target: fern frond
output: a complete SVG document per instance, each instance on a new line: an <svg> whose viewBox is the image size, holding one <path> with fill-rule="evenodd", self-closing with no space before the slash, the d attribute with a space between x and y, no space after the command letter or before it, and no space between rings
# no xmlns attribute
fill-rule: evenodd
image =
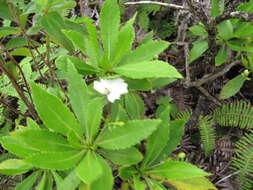
<svg viewBox="0 0 253 190"><path fill-rule="evenodd" d="M252 179L253 173L253 131L250 131L250 133L244 135L244 136L241 140L236 143L235 157L232 160L232 169L239 171L239 179L242 184L241 188L239 189L244 190L248 190L252 189L253 185L253 177Z"/></svg>
<svg viewBox="0 0 253 190"><path fill-rule="evenodd" d="M225 104L215 110L213 114L213 118L216 120L219 125L224 126L228 126L239 127L243 129L246 129L253 128L253 108L250 103L241 101L242 102L235 102L227 104Z"/></svg>
<svg viewBox="0 0 253 190"><path fill-rule="evenodd" d="M209 116L200 117L199 120L199 126L201 142L203 143L203 145L205 156L208 156L210 152L214 149L215 145L216 134L215 133L215 129L212 127L214 123L212 117L208 115Z"/></svg>
<svg viewBox="0 0 253 190"><path fill-rule="evenodd" d="M192 114L192 110L188 109L190 110L185 110L177 113L177 116L176 114L175 119L181 119L186 121L184 122L188 122Z"/></svg>

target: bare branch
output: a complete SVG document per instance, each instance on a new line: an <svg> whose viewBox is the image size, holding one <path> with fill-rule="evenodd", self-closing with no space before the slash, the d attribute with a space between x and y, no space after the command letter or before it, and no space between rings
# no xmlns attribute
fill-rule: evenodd
<svg viewBox="0 0 253 190"><path fill-rule="evenodd" d="M199 87L204 84L208 82L212 81L219 77L224 75L226 73L234 66L240 63L240 61L235 61L233 62L222 69L221 71L214 74L212 73L213 74L208 74L203 77L200 79L189 83L187 80L184 85L186 85L184 86L188 88L191 87Z"/></svg>
<svg viewBox="0 0 253 190"><path fill-rule="evenodd" d="M217 17L216 18L215 20L217 24L225 20L233 18L236 18L246 22L251 22L249 23L253 24L253 13L249 13L236 11L237 12L231 12L224 14L221 15Z"/></svg>
<svg viewBox="0 0 253 190"><path fill-rule="evenodd" d="M160 2L152 1L139 1L137 2L127 2L123 4L128 5L133 5L146 4L150 4L163 6L175 9L182 10L190 10L186 7L174 4Z"/></svg>

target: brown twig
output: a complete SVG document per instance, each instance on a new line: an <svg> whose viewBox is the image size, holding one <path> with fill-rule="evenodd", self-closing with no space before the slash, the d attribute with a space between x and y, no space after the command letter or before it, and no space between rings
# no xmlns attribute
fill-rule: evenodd
<svg viewBox="0 0 253 190"><path fill-rule="evenodd" d="M234 12L229 12L221 15L215 18L215 21L217 24L222 22L222 21L234 18L236 18L246 22L251 22L249 23L253 24L253 13L249 13L236 11Z"/></svg>
<svg viewBox="0 0 253 190"><path fill-rule="evenodd" d="M206 89L200 86L195 87L203 94L211 101L220 106L221 104L221 103L217 98L212 96Z"/></svg>
<svg viewBox="0 0 253 190"><path fill-rule="evenodd" d="M139 1L137 2L127 2L123 4L128 5L135 5L146 4L150 4L163 6L179 10L190 10L186 7L174 4L168 3L159 2L153 1Z"/></svg>
<svg viewBox="0 0 253 190"><path fill-rule="evenodd" d="M234 66L240 63L240 61L235 61L233 62L222 69L221 71L214 74L213 73L205 75L205 76L198 80L192 82L186 81L185 81L184 85L186 88L193 87L199 87L206 83L214 80L221 76L222 76L226 73Z"/></svg>
<svg viewBox="0 0 253 190"><path fill-rule="evenodd" d="M1 56L0 57L0 70L2 70L6 75L9 79L15 89L19 95L20 97L26 105L28 109L28 110L33 118L34 119L37 121L39 121L39 118L33 104L29 102L29 101L25 95L15 79L11 73L6 69L4 60L3 60Z"/></svg>

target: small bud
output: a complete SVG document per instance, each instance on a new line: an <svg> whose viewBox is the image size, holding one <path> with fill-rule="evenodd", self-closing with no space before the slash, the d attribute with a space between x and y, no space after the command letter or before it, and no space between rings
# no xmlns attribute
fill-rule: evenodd
<svg viewBox="0 0 253 190"><path fill-rule="evenodd" d="M177 155L179 159L185 159L186 158L186 154L183 152L181 152Z"/></svg>

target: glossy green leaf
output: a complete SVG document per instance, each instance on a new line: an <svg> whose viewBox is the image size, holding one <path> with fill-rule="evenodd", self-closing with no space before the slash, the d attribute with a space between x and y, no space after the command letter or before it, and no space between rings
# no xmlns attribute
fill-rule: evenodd
<svg viewBox="0 0 253 190"><path fill-rule="evenodd" d="M253 53L253 47L251 46L246 46L242 44L238 45L240 44L231 43L227 43L228 47L233 50L236 51L243 51Z"/></svg>
<svg viewBox="0 0 253 190"><path fill-rule="evenodd" d="M32 189L32 187L36 181L36 180L38 176L39 172L35 172L31 174L31 175L26 178L13 189L16 190L25 190Z"/></svg>
<svg viewBox="0 0 253 190"><path fill-rule="evenodd" d="M129 115L130 119L141 119L143 115L145 110L144 109L144 102L138 94L133 93L129 93L124 96L125 106L126 111Z"/></svg>
<svg viewBox="0 0 253 190"><path fill-rule="evenodd" d="M85 43L85 39L86 35L85 37L82 33L72 30L62 30L63 34L65 34L65 35L77 48L81 50L81 52L85 55L87 55L86 50Z"/></svg>
<svg viewBox="0 0 253 190"><path fill-rule="evenodd" d="M189 163L176 161L170 160L168 160L163 163L159 165L151 170L147 171L147 174L153 175L158 177L170 179L185 179L189 178L200 177L209 176L210 174L200 169L196 166Z"/></svg>
<svg viewBox="0 0 253 190"><path fill-rule="evenodd" d="M80 161L84 154L84 151L66 151L64 152L47 152L34 154L27 158L26 160L27 162L32 164L35 166L45 169L50 169L63 170L68 169L74 167L76 163Z"/></svg>
<svg viewBox="0 0 253 190"><path fill-rule="evenodd" d="M195 25L189 28L189 29L192 33L193 35L200 36L208 36L208 34L204 26L200 24L196 25Z"/></svg>
<svg viewBox="0 0 253 190"><path fill-rule="evenodd" d="M152 85L152 89L157 89L167 85L176 81L178 79L174 78L158 78L154 79L151 81Z"/></svg>
<svg viewBox="0 0 253 190"><path fill-rule="evenodd" d="M6 0L1 0L0 3L0 18L11 20L13 20L13 15L12 17L11 9L10 9Z"/></svg>
<svg viewBox="0 0 253 190"><path fill-rule="evenodd" d="M5 37L9 35L16 34L20 33L22 31L18 28L14 27L1 27L0 30L0 38L1 38Z"/></svg>
<svg viewBox="0 0 253 190"><path fill-rule="evenodd" d="M119 150L101 150L101 154L106 158L110 160L115 164L120 165L131 165L139 163L142 159L143 157L141 153L136 148L132 147L130 148Z"/></svg>
<svg viewBox="0 0 253 190"><path fill-rule="evenodd" d="M70 100L70 104L71 104L75 114L80 123L82 127L82 131L85 131L86 122L85 111L88 103L89 97L89 93L86 84L81 75L79 75L76 69L73 64L74 59L70 59L70 57L64 57L57 58L56 62L57 66L63 71L65 72L64 75L65 75L64 79L68 82L68 92Z"/></svg>
<svg viewBox="0 0 253 190"><path fill-rule="evenodd" d="M9 159L7 160L6 160L0 163L0 173L3 174L8 175L12 175L16 174L15 175L24 173L33 168L33 166L29 164L22 160L18 159Z"/></svg>
<svg viewBox="0 0 253 190"><path fill-rule="evenodd" d="M139 46L134 50L128 54L126 56L122 62L124 64L132 64L139 63L145 61L150 61L157 56L169 46L169 43L165 41L150 41L146 43L143 43L145 44Z"/></svg>
<svg viewBox="0 0 253 190"><path fill-rule="evenodd" d="M247 77L246 77L242 74L239 75L232 79L228 81L222 89L219 96L220 99L226 99L230 97L235 95L235 94L239 92L244 83L247 79Z"/></svg>
<svg viewBox="0 0 253 190"><path fill-rule="evenodd" d="M128 85L128 89L135 90L148 91L152 89L152 87L151 83L149 79L130 79L126 78L125 80Z"/></svg>
<svg viewBox="0 0 253 190"><path fill-rule="evenodd" d="M40 151L36 149L35 149L21 141L22 140L12 136L5 136L0 139L1 145L7 150L12 153L16 155L24 158L28 157L32 154L37 153Z"/></svg>
<svg viewBox="0 0 253 190"><path fill-rule="evenodd" d="M118 4L116 0L106 0L101 10L100 15L100 20L99 24L100 24L101 37L105 53L108 60L111 60L115 50L116 45L118 38L119 29L120 21L120 12Z"/></svg>
<svg viewBox="0 0 253 190"><path fill-rule="evenodd" d="M118 149L124 149L132 146L138 143L142 140L149 136L157 127L160 124L161 120L157 120L153 119L155 120L133 120L129 121L122 126L117 126L107 127L102 135L97 139L96 143L101 147L107 149L117 150Z"/></svg>
<svg viewBox="0 0 253 190"><path fill-rule="evenodd" d="M161 61L145 61L147 62L142 62L134 64L128 64L124 65L114 68L114 71L120 75L134 79L154 78L182 78L182 75L177 71L175 67L172 66L165 62Z"/></svg>
<svg viewBox="0 0 253 190"><path fill-rule="evenodd" d="M101 119L102 121L103 113L103 108L106 103L104 97L98 97L89 101L89 102L86 107L84 116L86 120L86 129L85 127L86 132L85 133L87 138L89 142L91 142L95 136L96 136L99 130Z"/></svg>
<svg viewBox="0 0 253 190"><path fill-rule="evenodd" d="M161 112L159 117L162 121L162 122L158 127L158 128L147 140L147 145L144 160L142 164L146 167L149 165L153 165L152 164L158 157L166 146L169 140L170 136L170 125L169 120L171 109L171 107L170 106L166 106L166 108Z"/></svg>
<svg viewBox="0 0 253 190"><path fill-rule="evenodd" d="M119 176L123 179L128 179L138 174L138 172L134 166L130 166L128 167L120 167L119 170Z"/></svg>
<svg viewBox="0 0 253 190"><path fill-rule="evenodd" d="M11 55L16 56L20 56L31 57L31 54L28 48L22 48L24 47L20 48L16 48L13 52L12 50Z"/></svg>
<svg viewBox="0 0 253 190"><path fill-rule="evenodd" d="M146 185L143 181L139 180L141 179L135 176L133 180L133 186L135 190L145 190L146 189Z"/></svg>
<svg viewBox="0 0 253 190"><path fill-rule="evenodd" d="M124 107L123 101L118 101L114 102L111 106L111 111L110 120L113 122L126 122L129 118Z"/></svg>
<svg viewBox="0 0 253 190"><path fill-rule="evenodd" d="M193 46L191 50L190 51L189 63L190 63L197 59L201 56L202 56L204 52L208 49L208 44L207 40L197 40L199 41L195 41L193 44Z"/></svg>
<svg viewBox="0 0 253 190"><path fill-rule="evenodd" d="M98 158L99 162L102 167L102 176L91 184L90 189L91 190L101 190L99 189L108 190L112 190L113 188L113 179L112 170L111 168L103 158L99 157Z"/></svg>
<svg viewBox="0 0 253 190"><path fill-rule="evenodd" d="M241 21L237 23L235 27L234 36L235 37L240 38L250 36L253 34L253 25L247 22L243 22Z"/></svg>
<svg viewBox="0 0 253 190"><path fill-rule="evenodd" d="M58 132L66 136L71 131L75 132L76 136L82 139L82 131L83 131L80 125L77 121L74 116L70 111L69 109L61 100L54 96L48 93L43 89L34 83L32 81L31 85L32 89L32 95L34 100L35 106L40 116L44 123L48 128Z"/></svg>
<svg viewBox="0 0 253 190"><path fill-rule="evenodd" d="M84 183L89 185L91 184L100 177L102 176L102 174L103 170L97 157L94 152L88 151L84 158L83 159L76 168L76 171L78 176Z"/></svg>
<svg viewBox="0 0 253 190"><path fill-rule="evenodd" d="M64 179L62 183L61 183L59 188L56 189L58 190L76 190L76 189L79 185L81 182L80 178L77 175L75 170L74 170L70 172Z"/></svg>
<svg viewBox="0 0 253 190"><path fill-rule="evenodd" d="M215 66L219 66L221 65L227 60L228 56L227 50L225 46L223 46L219 49L218 53L215 58Z"/></svg>
<svg viewBox="0 0 253 190"><path fill-rule="evenodd" d="M127 22L120 30L117 43L116 42L116 47L115 54L113 57L112 65L113 63L113 65L117 64L121 60L123 56L131 50L133 41L134 41L135 33L133 25L134 19L135 21L135 16Z"/></svg>
<svg viewBox="0 0 253 190"><path fill-rule="evenodd" d="M195 177L197 178L177 179L167 179L166 182L168 183L179 190L213 190L217 190L217 189L207 178L203 177Z"/></svg>
<svg viewBox="0 0 253 190"><path fill-rule="evenodd" d="M61 17L57 12L52 12L48 14L43 16L41 19L41 23L43 27L45 30L54 41L60 45L66 48L68 51L73 52L74 50L73 44L71 42L63 33L62 30L65 29L65 25L64 21Z"/></svg>
<svg viewBox="0 0 253 190"><path fill-rule="evenodd" d="M225 20L227 21L224 21L218 24L217 26L219 35L222 39L227 40L228 40L233 37L233 26L230 20Z"/></svg>
<svg viewBox="0 0 253 190"><path fill-rule="evenodd" d="M29 129L18 130L12 133L12 137L13 136L29 146L30 147L39 151L52 152L56 152L69 151L74 150L69 144L67 140L61 136L48 130L40 129L35 129L27 128Z"/></svg>
<svg viewBox="0 0 253 190"><path fill-rule="evenodd" d="M184 134L184 130L185 122L184 120L173 120L175 121L170 121L169 126L170 126L170 130L169 135L170 133L169 140L169 141L165 147L161 152L159 156L157 156L157 160L153 164L158 163L163 160L167 158L177 147L180 143Z"/></svg>
<svg viewBox="0 0 253 190"><path fill-rule="evenodd" d="M7 43L5 47L9 49L14 48L26 46L28 46L28 42L26 38L21 37L17 37L15 38L11 38Z"/></svg>

